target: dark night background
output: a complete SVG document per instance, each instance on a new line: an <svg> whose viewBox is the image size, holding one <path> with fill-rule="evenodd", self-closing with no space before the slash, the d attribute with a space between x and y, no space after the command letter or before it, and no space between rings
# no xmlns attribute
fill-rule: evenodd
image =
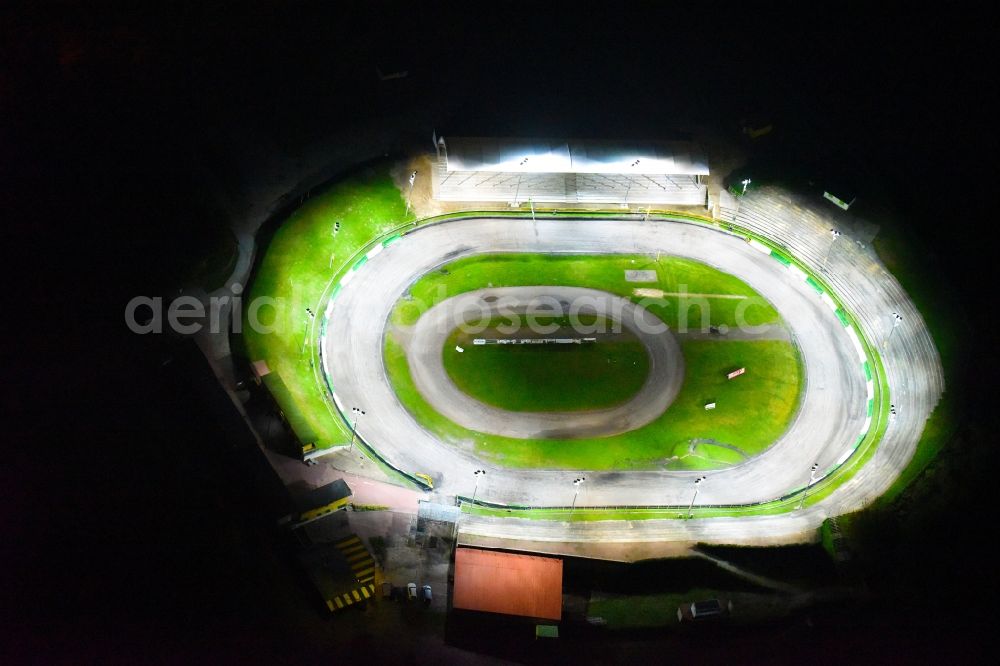
<svg viewBox="0 0 1000 666"><path fill-rule="evenodd" d="M242 145L278 146L289 155L319 139L354 136L357 126L384 125L398 151L429 148L431 128L447 134L657 138L695 120L738 140L741 118L775 123L775 138L755 156L759 170L784 179L843 183L888 232L906 238L936 310L950 323L957 343L948 386L960 399L960 427L944 452L938 479L951 487L939 504L927 491L899 517L878 523L886 558L868 564L881 606L833 612L809 632L773 626L703 645L672 641L661 648L673 654L732 660L978 660L994 604L994 509L981 502L996 463L991 373L995 360L991 279L969 265L995 241L995 121L986 105L995 79L982 16L873 8L859 14L828 5L807 14L790 6L768 11L749 3L726 7L592 5L584 2L542 8L533 3L394 4L184 3L136 9L114 4L34 4L0 9L0 194L7 273L16 278L7 299L0 558L5 576L0 661L97 659L258 661L279 653L330 659L369 649L365 640L339 645L313 635L316 623L271 536L274 489L254 467L239 433L214 416L210 380L181 364L177 340L132 337L122 325L123 303L136 294L165 294L227 221L217 199L241 200L257 166ZM399 85L387 86L375 77L375 65L411 72ZM658 654L655 645L622 654Z"/></svg>

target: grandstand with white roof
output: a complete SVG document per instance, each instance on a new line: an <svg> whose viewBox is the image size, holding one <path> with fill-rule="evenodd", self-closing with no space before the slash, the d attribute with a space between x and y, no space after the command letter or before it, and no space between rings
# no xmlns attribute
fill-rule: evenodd
<svg viewBox="0 0 1000 666"><path fill-rule="evenodd" d="M434 198L442 201L505 202L515 206L531 202L546 203L644 205L660 204L706 206L708 165L704 152L696 144L682 141L655 141L633 142L584 140L455 137L447 140L436 137L437 157L432 174Z"/></svg>

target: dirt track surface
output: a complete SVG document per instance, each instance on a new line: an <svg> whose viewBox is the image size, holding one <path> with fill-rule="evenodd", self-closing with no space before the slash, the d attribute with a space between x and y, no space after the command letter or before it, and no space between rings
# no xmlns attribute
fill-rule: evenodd
<svg viewBox="0 0 1000 666"><path fill-rule="evenodd" d="M573 287L512 287L479 290L462 294L438 303L420 317L407 346L407 356L415 384L427 401L439 412L453 421L471 430L516 438L570 439L608 436L638 428L657 418L674 400L683 383L684 369L683 357L676 339L670 331L656 332L666 326L648 311L625 299L603 291ZM502 307L518 311L539 303L543 298L566 304L567 312L572 302L584 312L614 319L633 332L646 349L650 358L649 375L637 394L624 403L612 408L573 412L512 412L484 404L460 390L448 376L442 358L443 347L456 322L471 321L486 314L497 314Z"/></svg>

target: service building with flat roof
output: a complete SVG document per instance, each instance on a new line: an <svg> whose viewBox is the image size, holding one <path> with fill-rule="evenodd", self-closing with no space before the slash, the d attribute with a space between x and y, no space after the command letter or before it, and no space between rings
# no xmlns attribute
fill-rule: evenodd
<svg viewBox="0 0 1000 666"><path fill-rule="evenodd" d="M561 619L563 566L562 559L463 547L458 547L455 553L455 573L453 593L453 608L458 609L520 616L557 621Z"/></svg>

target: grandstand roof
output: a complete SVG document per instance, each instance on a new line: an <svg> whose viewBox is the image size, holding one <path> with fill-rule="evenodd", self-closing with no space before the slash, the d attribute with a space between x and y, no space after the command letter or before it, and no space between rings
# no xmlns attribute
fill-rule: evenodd
<svg viewBox="0 0 1000 666"><path fill-rule="evenodd" d="M447 171L477 171L515 173L555 173L608 174L709 175L707 158L701 148L694 143L682 141L645 141L641 142L562 139L535 139L457 137L447 139Z"/></svg>
<svg viewBox="0 0 1000 666"><path fill-rule="evenodd" d="M455 579L453 593L453 608L557 620L561 619L562 597L562 574L563 564L561 559L509 553L472 548L459 547L456 552Z"/></svg>

